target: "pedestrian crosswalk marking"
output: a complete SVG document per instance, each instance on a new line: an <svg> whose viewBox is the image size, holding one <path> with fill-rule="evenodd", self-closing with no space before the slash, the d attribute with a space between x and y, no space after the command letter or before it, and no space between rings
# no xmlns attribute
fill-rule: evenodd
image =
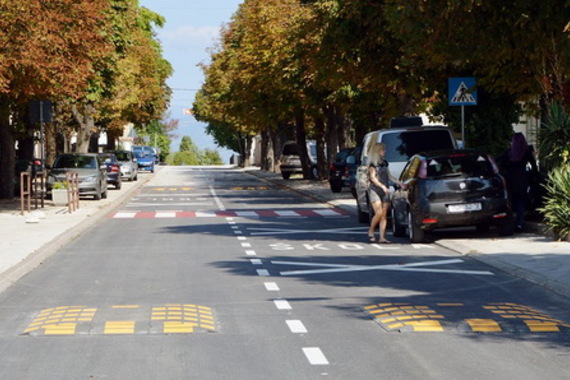
<svg viewBox="0 0 570 380"><path fill-rule="evenodd" d="M292 210L255 210L251 211L229 210L213 210L191 211L170 211L166 210L156 211L118 211L109 216L114 219L132 219L165 218L204 218L227 217L260 218L270 217L277 218L310 218L314 217L327 218L345 218L349 217L347 213L340 209L296 209Z"/></svg>

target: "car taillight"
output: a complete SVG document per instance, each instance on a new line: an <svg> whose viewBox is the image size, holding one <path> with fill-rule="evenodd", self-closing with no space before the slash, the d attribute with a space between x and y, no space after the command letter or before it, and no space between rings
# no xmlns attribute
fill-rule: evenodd
<svg viewBox="0 0 570 380"><path fill-rule="evenodd" d="M344 175L345 177L349 177L349 175L350 175L348 166L346 166L344 170Z"/></svg>
<svg viewBox="0 0 570 380"><path fill-rule="evenodd" d="M336 171L337 169L336 165L333 163L331 163L330 168L331 171Z"/></svg>
<svg viewBox="0 0 570 380"><path fill-rule="evenodd" d="M111 168L111 172L118 172L120 171L120 167L117 165L112 165Z"/></svg>
<svg viewBox="0 0 570 380"><path fill-rule="evenodd" d="M438 220L433 218L426 218L422 220L422 223L425 224L434 224L438 222Z"/></svg>

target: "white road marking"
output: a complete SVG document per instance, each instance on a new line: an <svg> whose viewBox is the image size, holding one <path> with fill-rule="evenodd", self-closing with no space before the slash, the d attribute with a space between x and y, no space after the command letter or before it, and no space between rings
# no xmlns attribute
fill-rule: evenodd
<svg viewBox="0 0 570 380"><path fill-rule="evenodd" d="M233 231L235 235L242 235L243 233L243 232L239 230L235 230Z"/></svg>
<svg viewBox="0 0 570 380"><path fill-rule="evenodd" d="M259 217L259 213L258 215L257 212L251 211L236 211L235 213L237 217L255 217L255 218Z"/></svg>
<svg viewBox="0 0 570 380"><path fill-rule="evenodd" d="M292 308L288 301L284 299L275 299L274 302L275 305L278 310L291 310Z"/></svg>
<svg viewBox="0 0 570 380"><path fill-rule="evenodd" d="M262 265L262 260L258 259L250 259L251 264L254 265Z"/></svg>
<svg viewBox="0 0 570 380"><path fill-rule="evenodd" d="M241 246L244 248L249 248L251 247L251 243L241 243Z"/></svg>
<svg viewBox="0 0 570 380"><path fill-rule="evenodd" d="M197 216L195 217L217 217L217 215L215 212L207 211L196 211L195 215Z"/></svg>
<svg viewBox="0 0 570 380"><path fill-rule="evenodd" d="M270 272L269 274L268 270L264 269L258 269L257 272L258 276L265 277L266 277L270 276Z"/></svg>
<svg viewBox="0 0 570 380"><path fill-rule="evenodd" d="M308 360L311 365L329 365L328 361L320 349L321 348L315 347L305 347L307 348L303 348L303 351Z"/></svg>
<svg viewBox="0 0 570 380"><path fill-rule="evenodd" d="M176 212L166 211L159 211L155 213L155 218L175 218L176 216Z"/></svg>
<svg viewBox="0 0 570 380"><path fill-rule="evenodd" d="M303 216L294 211L284 210L274 210L275 214L281 217L303 217Z"/></svg>
<svg viewBox="0 0 570 380"><path fill-rule="evenodd" d="M253 250L247 250L245 251L246 255L251 256L256 256L256 252Z"/></svg>
<svg viewBox="0 0 570 380"><path fill-rule="evenodd" d="M280 289L276 283L274 282L265 282L264 285L267 291L279 291Z"/></svg>
<svg viewBox="0 0 570 380"><path fill-rule="evenodd" d="M443 265L447 264L462 263L464 260L456 259L451 259L447 260L440 260L427 262L404 264L370 265L353 265L339 264L317 263L309 263L286 261L271 261L272 264L281 265L290 265L316 267L324 267L330 269L302 270L288 271L280 272L280 275L285 276L297 275L330 273L351 272L378 270L407 271L435 273L458 274L483 275L494 275L492 272L486 271L452 270L439 269L417 268L424 266Z"/></svg>
<svg viewBox="0 0 570 380"><path fill-rule="evenodd" d="M312 211L322 216L338 216L339 214L339 213L333 210L328 210L324 209L326 210L314 210Z"/></svg>
<svg viewBox="0 0 570 380"><path fill-rule="evenodd" d="M247 238L242 236L238 236L237 239L240 240L247 240Z"/></svg>
<svg viewBox="0 0 570 380"><path fill-rule="evenodd" d="M308 332L303 323L299 320L286 320L286 322L289 328L292 333L306 333Z"/></svg>
<svg viewBox="0 0 570 380"><path fill-rule="evenodd" d="M219 210L224 211L225 209L225 207L218 196L217 195L213 186L209 186L210 192L215 202L219 209Z"/></svg>
<svg viewBox="0 0 570 380"><path fill-rule="evenodd" d="M133 218L135 217L137 213L135 212L117 212L114 216L114 218Z"/></svg>
<svg viewBox="0 0 570 380"><path fill-rule="evenodd" d="M259 232L252 232L251 235L283 235L287 234L310 233L319 233L342 234L364 234L366 229L362 227L352 227L350 228L344 228L322 229L313 230L309 229L294 229L272 228L248 228L249 231L261 231Z"/></svg>

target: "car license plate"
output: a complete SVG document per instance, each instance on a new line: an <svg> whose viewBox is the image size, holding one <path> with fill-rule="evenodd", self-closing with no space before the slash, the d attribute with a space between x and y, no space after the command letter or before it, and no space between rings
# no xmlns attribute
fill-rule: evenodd
<svg viewBox="0 0 570 380"><path fill-rule="evenodd" d="M448 211L451 213L461 213L473 211L478 211L482 210L482 206L481 203L467 203L465 204L460 204L448 205Z"/></svg>

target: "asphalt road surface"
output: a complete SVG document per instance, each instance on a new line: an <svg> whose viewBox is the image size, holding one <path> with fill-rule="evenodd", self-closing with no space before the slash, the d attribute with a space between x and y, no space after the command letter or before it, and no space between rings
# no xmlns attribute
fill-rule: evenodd
<svg viewBox="0 0 570 380"><path fill-rule="evenodd" d="M226 168L166 167L145 187L105 219L0 295L0 379L389 379L567 379L570 375L570 311L568 300L432 244L414 245L395 238L393 245L366 244L366 226L357 223L356 218L288 190L273 186L243 172Z"/></svg>

